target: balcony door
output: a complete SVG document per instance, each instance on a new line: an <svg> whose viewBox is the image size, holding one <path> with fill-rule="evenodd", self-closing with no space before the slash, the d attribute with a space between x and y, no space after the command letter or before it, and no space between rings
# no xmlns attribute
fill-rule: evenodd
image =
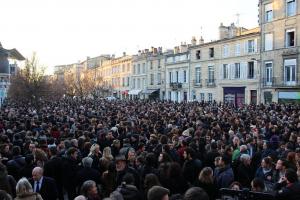
<svg viewBox="0 0 300 200"><path fill-rule="evenodd" d="M285 78L285 85L292 86L292 85L296 85L296 59L288 59L290 60L285 60L285 65L284 70L285 70L284 74Z"/></svg>
<svg viewBox="0 0 300 200"><path fill-rule="evenodd" d="M267 86L271 86L272 84L273 68L272 63L266 63L265 66L266 67L265 70L265 82Z"/></svg>

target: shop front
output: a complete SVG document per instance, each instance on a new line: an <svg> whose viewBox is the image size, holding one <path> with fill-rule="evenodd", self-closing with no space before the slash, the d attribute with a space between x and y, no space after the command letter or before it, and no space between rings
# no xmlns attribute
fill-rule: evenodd
<svg viewBox="0 0 300 200"><path fill-rule="evenodd" d="M235 104L233 105L239 106L245 104L245 87L225 87L223 88L224 94L224 103Z"/></svg>
<svg viewBox="0 0 300 200"><path fill-rule="evenodd" d="M300 101L300 91L281 91L279 92L278 93L278 103L298 103L299 105Z"/></svg>

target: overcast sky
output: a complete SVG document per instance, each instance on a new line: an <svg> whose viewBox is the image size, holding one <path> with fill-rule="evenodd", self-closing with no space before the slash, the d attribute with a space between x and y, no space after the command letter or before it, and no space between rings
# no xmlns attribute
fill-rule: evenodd
<svg viewBox="0 0 300 200"><path fill-rule="evenodd" d="M5 48L16 48L26 57L30 57L32 52L36 52L41 64L49 67L48 73L52 71L52 67L56 65L73 63L84 59L88 56L93 57L102 54L115 54L119 56L125 51L129 54L135 54L140 49L160 46L164 48L171 48L185 41L189 44L193 35L198 40L202 33L205 41L218 40L218 27L221 22L227 25L238 20L236 14L240 13L239 24L247 28L252 28L258 26L258 0L0 0L0 41Z"/></svg>

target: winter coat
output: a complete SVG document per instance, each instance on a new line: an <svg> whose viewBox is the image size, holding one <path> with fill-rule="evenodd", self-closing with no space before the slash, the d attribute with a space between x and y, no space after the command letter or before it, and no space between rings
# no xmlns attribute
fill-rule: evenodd
<svg viewBox="0 0 300 200"><path fill-rule="evenodd" d="M228 166L224 168L219 170L218 171L215 177L216 177L216 180L218 189L225 188L229 188L230 184L234 181L234 176L232 168L229 166Z"/></svg>
<svg viewBox="0 0 300 200"><path fill-rule="evenodd" d="M43 200L43 199L40 194L32 192L29 193L18 195L17 196L14 200Z"/></svg>

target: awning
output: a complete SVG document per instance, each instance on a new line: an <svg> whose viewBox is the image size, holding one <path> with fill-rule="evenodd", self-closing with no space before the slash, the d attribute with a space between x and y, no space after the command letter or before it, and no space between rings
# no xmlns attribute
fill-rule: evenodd
<svg viewBox="0 0 300 200"><path fill-rule="evenodd" d="M131 90L127 93L130 95L137 95L142 91L140 90Z"/></svg>
<svg viewBox="0 0 300 200"><path fill-rule="evenodd" d="M160 89L146 89L148 90L143 90L143 94L151 94L159 90Z"/></svg>
<svg viewBox="0 0 300 200"><path fill-rule="evenodd" d="M128 95L129 91L130 90L124 90L126 91L122 91L121 93L127 95Z"/></svg>

